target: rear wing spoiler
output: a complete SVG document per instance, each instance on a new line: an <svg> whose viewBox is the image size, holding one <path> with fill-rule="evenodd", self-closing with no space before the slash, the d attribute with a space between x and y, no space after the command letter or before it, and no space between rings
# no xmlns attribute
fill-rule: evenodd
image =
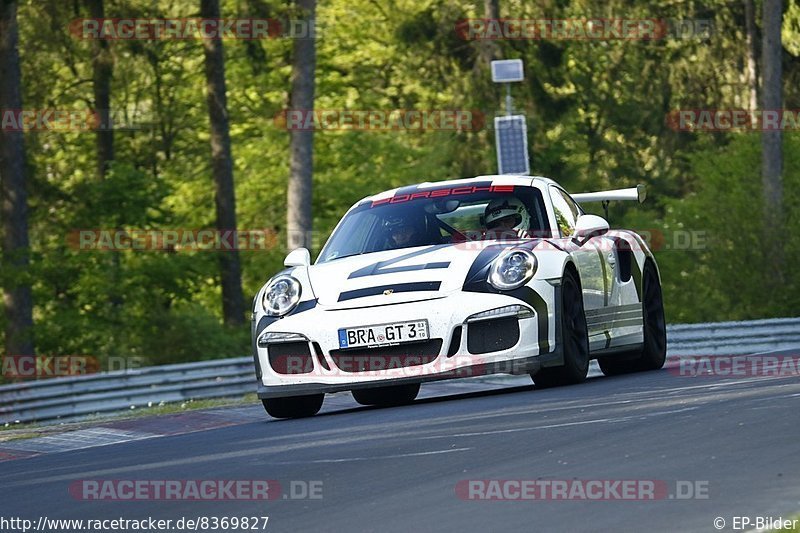
<svg viewBox="0 0 800 533"><path fill-rule="evenodd" d="M641 204L646 198L646 185L640 184L635 187L624 189L584 193L580 193L571 195L574 200L579 203L619 201L636 201Z"/></svg>

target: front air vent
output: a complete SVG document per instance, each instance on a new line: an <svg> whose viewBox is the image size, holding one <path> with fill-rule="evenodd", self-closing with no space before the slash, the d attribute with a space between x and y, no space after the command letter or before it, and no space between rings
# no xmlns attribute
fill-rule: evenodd
<svg viewBox="0 0 800 533"><path fill-rule="evenodd" d="M370 348L358 348L342 350L332 350L330 354L336 366L344 372L368 372L422 365L434 361L438 356L443 343L443 339L432 339L422 342Z"/></svg>
<svg viewBox="0 0 800 533"><path fill-rule="evenodd" d="M304 374L313 372L314 366L308 342L286 342L284 343L277 343L268 345L268 356L270 365L276 373L287 375Z"/></svg>
<svg viewBox="0 0 800 533"><path fill-rule="evenodd" d="M460 325L454 328L454 330L450 345L448 349L447 356L451 357L457 354L459 348L461 343L462 330L462 326Z"/></svg>
<svg viewBox="0 0 800 533"><path fill-rule="evenodd" d="M515 317L508 317L472 322L467 325L467 348L470 354L481 354L505 350L514 347L519 340L520 334L518 319Z"/></svg>

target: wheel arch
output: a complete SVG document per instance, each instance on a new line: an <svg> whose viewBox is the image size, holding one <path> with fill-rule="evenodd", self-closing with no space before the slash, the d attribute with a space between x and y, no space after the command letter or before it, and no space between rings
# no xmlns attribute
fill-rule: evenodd
<svg viewBox="0 0 800 533"><path fill-rule="evenodd" d="M577 267L572 259L568 259L564 264L562 277L568 271L572 272L575 276L576 280L578 283L580 288L582 289L582 285L579 272Z"/></svg>
<svg viewBox="0 0 800 533"><path fill-rule="evenodd" d="M643 263L642 270L642 274L649 265L654 268L660 284L661 282L661 275L660 270L656 261L653 256L647 256Z"/></svg>
<svg viewBox="0 0 800 533"><path fill-rule="evenodd" d="M644 274L648 267L652 267L654 270L659 283L661 285L661 275L657 263L652 255L653 254L634 254L632 265L632 276L634 279L635 286L640 303L644 301Z"/></svg>
<svg viewBox="0 0 800 533"><path fill-rule="evenodd" d="M536 272L534 277L539 279L554 280L560 280L568 263L575 265L570 252L555 246L552 242L549 245L539 249L535 248L532 250L537 260L538 264Z"/></svg>

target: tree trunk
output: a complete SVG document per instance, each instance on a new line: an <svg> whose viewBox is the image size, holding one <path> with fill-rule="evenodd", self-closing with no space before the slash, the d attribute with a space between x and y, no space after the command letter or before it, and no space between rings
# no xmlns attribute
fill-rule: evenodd
<svg viewBox="0 0 800 533"><path fill-rule="evenodd" d="M111 119L111 84L113 73L113 61L108 42L103 39L94 39L92 43L92 61L93 77L94 111L98 122L95 134L97 160L96 165L96 173L98 180L104 181L114 159L114 131ZM122 325L119 317L123 302L123 296L115 291L107 296L111 306L112 319L117 323ZM120 287L121 259L120 254L114 252L111 256L111 263L110 276L115 287ZM96 19L105 19L104 0L86 0L90 17Z"/></svg>
<svg viewBox="0 0 800 533"><path fill-rule="evenodd" d="M758 86L757 55L757 44L755 18L755 9L753 0L744 0L745 15L746 54L748 97L749 109L754 110L758 108Z"/></svg>
<svg viewBox="0 0 800 533"><path fill-rule="evenodd" d="M29 267L28 215L24 137L22 131L0 130L0 189L2 196L3 251L2 268L6 281L4 285L4 308L6 320L5 337L6 355L34 355L32 308L33 304L30 284L24 280ZM0 4L0 110L22 110L21 87L21 75L18 48L17 1L2 0Z"/></svg>
<svg viewBox="0 0 800 533"><path fill-rule="evenodd" d="M762 182L764 198L763 206L767 248L769 252L768 262L772 272L767 276L780 286L783 276L783 255L782 240L783 217L782 194L782 132L779 127L762 131ZM782 14L782 0L764 0L763 8L762 71L762 112L780 111L782 107L782 68L781 64L782 52L781 30Z"/></svg>
<svg viewBox="0 0 800 533"><path fill-rule="evenodd" d="M782 106L781 26L782 10L782 0L764 0L763 13L763 35L762 66L763 84L762 91L763 111L779 111ZM778 127L769 130L765 130L762 135L762 177L763 181L766 213L776 215L777 220L782 210L782 132Z"/></svg>
<svg viewBox="0 0 800 533"><path fill-rule="evenodd" d="M486 65L481 68L487 68L493 60L498 59L499 53L497 42L492 39L485 39L478 42L479 52ZM495 20L500 18L499 11L499 0L484 0L484 18L488 19Z"/></svg>
<svg viewBox="0 0 800 533"><path fill-rule="evenodd" d="M290 134L290 174L287 191L287 245L289 250L301 247L312 249L312 185L313 163L313 129L291 129ZM293 48L290 108L305 113L312 113L314 106L316 51L314 38L295 38ZM316 0L297 0L296 5L299 11L297 17L310 21L315 18Z"/></svg>
<svg viewBox="0 0 800 533"><path fill-rule="evenodd" d="M205 70L207 86L207 102L210 120L210 135L213 177L215 188L216 220L217 231L236 231L235 196L227 104L223 45L221 39L203 39L205 58ZM224 321L227 325L236 326L243 324L245 307L241 284L241 270L238 250L219 252ZM201 18L220 19L219 0L201 0Z"/></svg>
<svg viewBox="0 0 800 533"><path fill-rule="evenodd" d="M110 108L111 81L113 73L113 62L107 41L103 39L96 39L92 41L93 58L92 56L94 98L95 112L100 126L96 129L97 167L97 177L102 180L105 176L114 158L114 134ZM87 0L90 17L97 19L105 18L104 9L104 0Z"/></svg>
<svg viewBox="0 0 800 533"><path fill-rule="evenodd" d="M499 19L500 15L499 0L484 0L484 10L486 18L495 19Z"/></svg>

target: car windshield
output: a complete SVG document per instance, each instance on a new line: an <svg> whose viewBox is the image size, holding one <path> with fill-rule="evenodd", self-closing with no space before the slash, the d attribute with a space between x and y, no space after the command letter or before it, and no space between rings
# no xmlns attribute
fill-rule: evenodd
<svg viewBox="0 0 800 533"><path fill-rule="evenodd" d="M493 186L489 184L476 184L452 188L432 189L404 194L397 194L393 197L375 201L365 201L349 212L323 248L318 262L325 262L344 257L387 250L452 243L487 238L486 211L488 206L514 206L528 216L517 218L516 222L523 225L523 236L541 235L550 230L540 190L531 187Z"/></svg>

